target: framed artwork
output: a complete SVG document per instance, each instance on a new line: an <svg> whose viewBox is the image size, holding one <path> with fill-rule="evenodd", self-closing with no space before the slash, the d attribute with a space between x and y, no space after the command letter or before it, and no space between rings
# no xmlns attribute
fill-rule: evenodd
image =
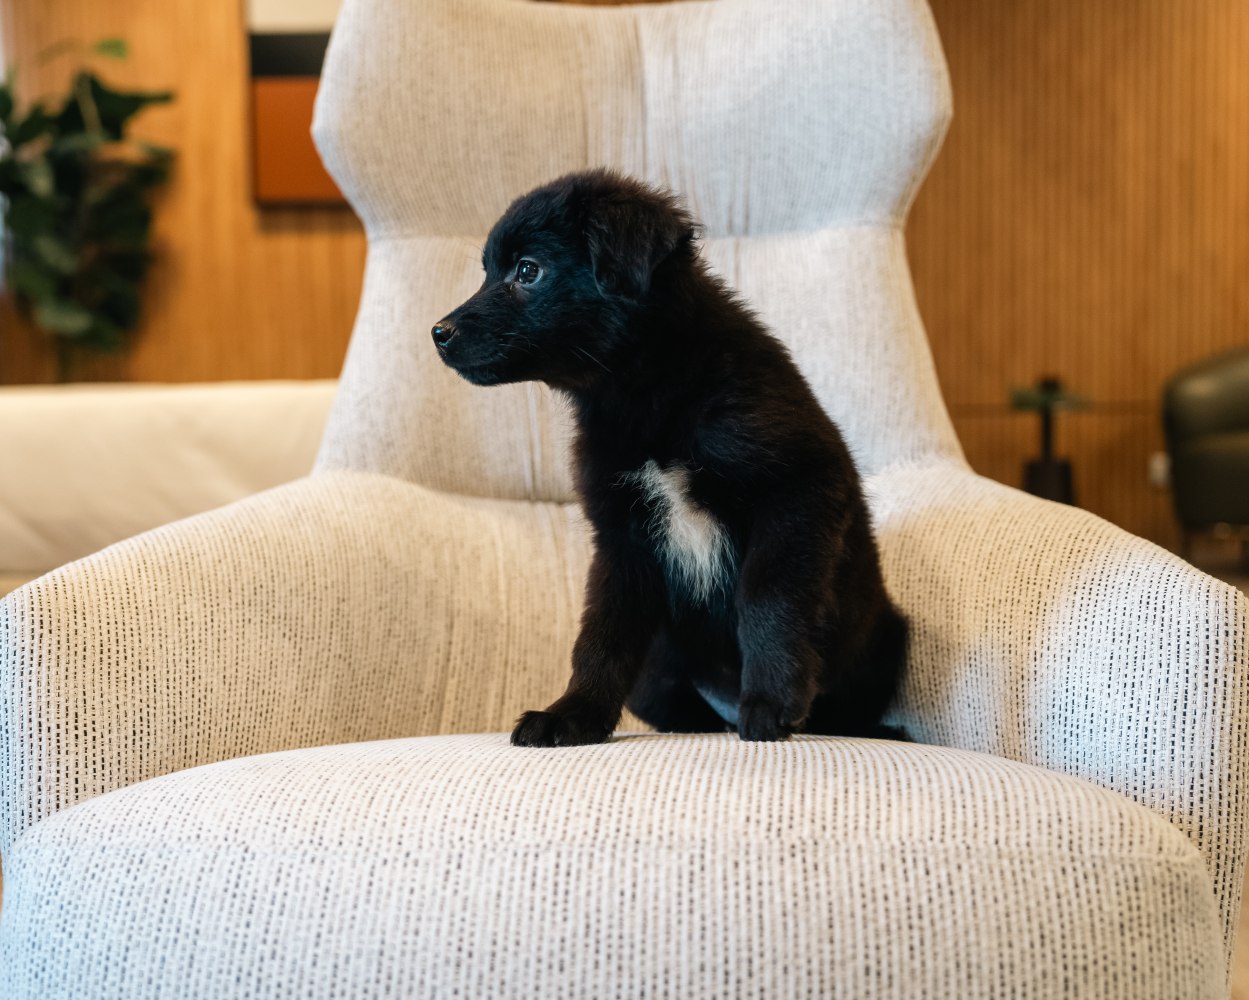
<svg viewBox="0 0 1249 1000"><path fill-rule="evenodd" d="M249 39L250 69L252 182L255 199L263 205L346 204L341 194L321 164L310 135L314 100L330 32L341 0L246 0L246 20Z"/></svg>

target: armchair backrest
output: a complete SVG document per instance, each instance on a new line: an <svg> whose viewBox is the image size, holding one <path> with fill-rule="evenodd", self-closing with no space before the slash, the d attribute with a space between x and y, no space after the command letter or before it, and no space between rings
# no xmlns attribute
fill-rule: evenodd
<svg viewBox="0 0 1249 1000"><path fill-rule="evenodd" d="M951 111L947 73L925 0L703 0L620 8L501 0L345 0L326 58L313 132L327 166L366 225L370 246L361 306L318 467L373 470L465 494L546 500L570 498L565 421L558 398L541 385L473 388L441 365L430 343L430 325L480 285L479 249L492 223L515 196L566 171L605 164L678 190L705 226L704 254L788 345L868 473L896 461L962 457L943 404L912 292L903 239L904 217L943 137Z"/></svg>

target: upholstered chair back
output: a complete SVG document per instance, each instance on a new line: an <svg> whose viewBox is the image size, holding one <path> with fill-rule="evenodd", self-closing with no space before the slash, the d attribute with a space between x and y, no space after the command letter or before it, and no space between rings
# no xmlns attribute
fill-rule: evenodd
<svg viewBox="0 0 1249 1000"><path fill-rule="evenodd" d="M369 252L362 302L318 468L372 470L461 494L535 500L570 499L567 416L561 399L541 385L470 387L439 362L429 328L481 283L480 249L491 224L514 197L565 172L604 164L675 189L705 226L704 255L788 345L868 474L894 462L962 457L941 398L912 290L902 234L906 213L944 135L951 111L948 78L931 15L923 0L702 0L622 7L593 7L508 0L345 0L326 58L313 131L324 161L367 227Z"/></svg>

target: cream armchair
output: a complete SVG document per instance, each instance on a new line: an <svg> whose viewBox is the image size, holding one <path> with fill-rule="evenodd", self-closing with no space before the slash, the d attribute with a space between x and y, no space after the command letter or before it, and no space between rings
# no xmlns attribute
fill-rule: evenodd
<svg viewBox="0 0 1249 1000"><path fill-rule="evenodd" d="M933 22L922 0L719 0L608 9L489 0L346 0L328 55L314 131L326 162L366 223L371 245L359 317L316 471L311 477L129 540L32 582L0 601L0 842L7 884L0 926L0 993L7 997L1092 997L1223 997L1243 871L1249 736L1244 596L1097 518L982 480L967 469L940 396L906 266L902 223L949 120L951 94ZM564 686L589 546L570 493L559 401L536 386L473 389L436 361L427 328L479 283L478 243L510 197L565 170L603 162L678 188L706 225L705 255L786 340L865 470L890 587L914 623L911 673L896 715L918 744L810 737L748 746L730 735L621 737L601 747L512 749L504 734L519 711L544 704Z"/></svg>

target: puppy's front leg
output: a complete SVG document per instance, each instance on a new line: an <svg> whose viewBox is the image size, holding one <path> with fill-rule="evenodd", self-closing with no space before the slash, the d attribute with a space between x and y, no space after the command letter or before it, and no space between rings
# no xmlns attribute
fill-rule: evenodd
<svg viewBox="0 0 1249 1000"><path fill-rule="evenodd" d="M608 739L620 718L626 698L637 680L647 650L658 625L661 580L640 554L629 550L607 553L601 547L595 551L587 581L586 604L572 659L572 676L565 694L544 711L528 711L519 719L511 738L514 745L548 747L601 743Z"/></svg>

